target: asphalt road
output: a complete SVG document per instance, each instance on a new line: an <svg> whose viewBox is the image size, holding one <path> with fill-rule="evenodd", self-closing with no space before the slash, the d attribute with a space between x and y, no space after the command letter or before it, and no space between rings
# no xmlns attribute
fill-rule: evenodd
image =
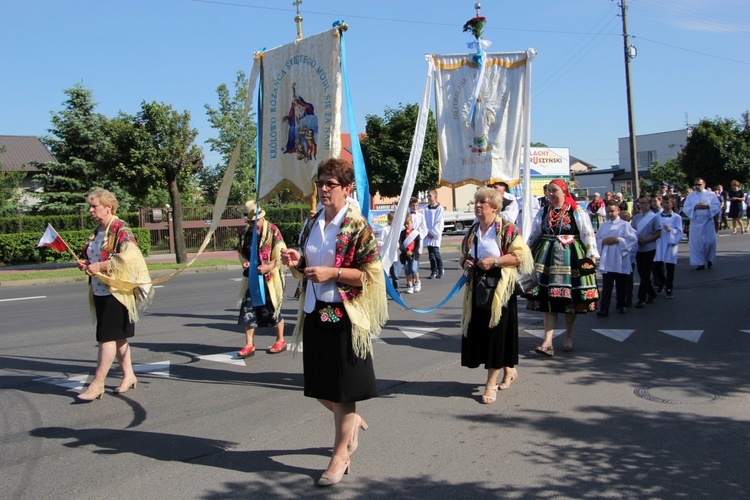
<svg viewBox="0 0 750 500"><path fill-rule="evenodd" d="M371 429L362 433L350 476L328 491L314 485L327 463L333 438L332 415L301 393L301 355L259 353L243 362L226 355L242 345L244 335L236 323L239 270L181 275L157 290L155 302L143 315L132 343L139 387L119 397L110 392L119 382L117 368L111 372L104 399L88 404L73 404L74 398L95 367L96 347L84 282L0 288L0 446L0 489L4 498L282 498L317 496L341 498L549 497L566 498L745 498L749 496L750 430L750 317L746 292L750 276L750 236L721 236L719 260L712 271L695 271L688 265L684 243L676 275L675 300L659 297L652 306L603 319L590 314L578 318L574 352L544 359L533 352L542 316L520 308L520 379L491 406L478 403L486 371L460 367L460 296L433 314L419 315L391 304L391 318L374 350L381 397L357 405ZM449 268L444 280L424 280L422 293L404 296L411 306L425 309L441 300L458 278L457 251L444 252ZM284 304L287 334L292 335L297 302L289 298ZM256 343L261 348L273 344L271 331L261 330Z"/></svg>

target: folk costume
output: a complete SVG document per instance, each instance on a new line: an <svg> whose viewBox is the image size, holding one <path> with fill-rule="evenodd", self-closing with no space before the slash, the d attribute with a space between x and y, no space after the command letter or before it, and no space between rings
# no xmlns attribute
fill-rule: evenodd
<svg viewBox="0 0 750 500"><path fill-rule="evenodd" d="M109 271L90 276L89 281L90 286L89 295L91 310L95 314L97 325L97 342L103 342L122 339L134 336L134 323L138 321L138 309L146 306L153 298L153 289L147 266L132 231L124 221L113 215L105 230L92 232L81 253L81 258L91 263L109 261Z"/></svg>
<svg viewBox="0 0 750 500"><path fill-rule="evenodd" d="M298 268L291 268L292 274L301 279L306 266L331 266L339 268L356 268L363 272L363 286L354 286L332 281L321 283L306 282L300 298L300 307L294 342L298 347L303 340L304 396L340 403L360 401L378 396L372 361L373 352L371 335L378 335L388 318L385 280L376 239L369 225L358 209L347 203L326 227L324 214L322 210L309 220L302 233L302 257Z"/></svg>
<svg viewBox="0 0 750 500"><path fill-rule="evenodd" d="M613 288L616 288L616 307L619 311L626 306L626 287L628 276L632 274L632 268L630 254L637 245L637 236L630 224L617 217L613 220L607 220L600 226L596 236L597 245L601 258L599 262L599 269L602 274L603 287L599 306L600 312L608 312ZM604 245L601 241L611 237L617 237L619 241L617 245Z"/></svg>
<svg viewBox="0 0 750 500"><path fill-rule="evenodd" d="M604 200L599 199L589 203L587 207L591 220L593 229L596 231L599 229L600 225L604 223L605 218L604 209Z"/></svg>
<svg viewBox="0 0 750 500"><path fill-rule="evenodd" d="M508 254L515 254L520 260L519 266L510 268L494 268L484 272L475 267L470 275L464 295L461 329L462 333L461 364L473 369L483 363L487 369L515 366L518 362L518 333L517 300L514 292L516 279L519 272L527 274L533 271L533 261L530 249L525 243L517 225L505 222L499 216L483 235L479 223L472 225L462 242L461 251L464 258L476 260L488 257L498 258ZM498 279L490 310L477 307L474 298L474 291L478 281L487 277Z"/></svg>
<svg viewBox="0 0 750 500"><path fill-rule="evenodd" d="M281 319L281 308L285 284L284 273L281 267L281 253L286 247L283 237L278 227L264 219L260 219L261 230L257 239L259 264L265 264L274 262L278 263L271 271L264 275L264 280L266 303L262 306L253 306L250 292L248 286L248 278L247 273L243 273L243 277L238 304L240 308L238 323L250 328L269 327L276 326ZM244 264L250 259L254 225L248 225L240 239L239 252L240 262ZM248 217L254 217L253 212Z"/></svg>
<svg viewBox="0 0 750 500"><path fill-rule="evenodd" d="M578 206L568 192L564 205L558 209L550 205L545 206L536 216L528 239L533 254L539 285L526 296L528 300L527 309L545 312L572 313L583 313L596 310L599 294L596 282L594 258L598 258L595 234L588 214Z"/></svg>
<svg viewBox="0 0 750 500"><path fill-rule="evenodd" d="M721 202L714 192L707 189L693 191L685 200L683 211L690 219L690 236L689 240L690 264L694 266L704 266L710 262L714 262L716 258L716 245L717 237L713 218L721 211ZM709 209L695 209L696 205L701 203L708 204Z"/></svg>

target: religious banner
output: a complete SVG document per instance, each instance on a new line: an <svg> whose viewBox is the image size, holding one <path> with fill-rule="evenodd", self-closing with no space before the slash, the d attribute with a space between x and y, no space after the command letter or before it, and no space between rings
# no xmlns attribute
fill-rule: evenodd
<svg viewBox="0 0 750 500"><path fill-rule="evenodd" d="M262 98L260 136L260 151L261 167L258 199L262 200L273 195L283 188L288 188L301 198L309 200L313 193L313 181L319 162L340 155L341 103L341 66L339 30L335 28L326 32L308 37L283 46L266 51L262 55Z"/></svg>
<svg viewBox="0 0 750 500"><path fill-rule="evenodd" d="M502 180L512 186L520 182L520 165L522 161L523 141L527 116L524 99L529 82L530 52L511 53L485 53L481 60L485 70L480 73L474 54L447 55L434 55L436 116L438 135L441 185L456 187L466 184L484 184L490 181ZM477 80L482 73L484 78L477 94Z"/></svg>

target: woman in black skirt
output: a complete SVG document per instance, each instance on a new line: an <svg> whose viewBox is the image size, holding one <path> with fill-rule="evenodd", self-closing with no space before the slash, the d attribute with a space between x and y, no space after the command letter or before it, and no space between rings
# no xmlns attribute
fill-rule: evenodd
<svg viewBox="0 0 750 500"><path fill-rule="evenodd" d="M533 263L531 254L517 226L497 217L503 201L495 190L483 186L475 192L475 213L478 220L469 230L462 243L461 265L468 272L469 280L464 299L462 326L461 365L475 369L482 363L488 371L482 403L489 404L496 400L498 388L507 390L518 377L516 366L518 359L518 334L517 301L514 293L515 283L519 270L527 275L532 269ZM499 386L497 380L502 368L504 374Z"/></svg>
<svg viewBox="0 0 750 500"><path fill-rule="evenodd" d="M116 198L107 189L96 189L87 196L90 215L99 225L89 238L77 263L80 269L89 274L90 300L96 315L96 337L99 347L97 366L94 378L85 392L77 396L78 400L84 402L101 399L107 374L116 357L124 377L114 393L126 393L131 387L136 389L137 381L132 367L130 349L127 339L135 335L134 323L138 320L137 307L149 301L152 295L148 270L133 234L127 224L115 215L118 205ZM143 284L137 287L134 283Z"/></svg>
<svg viewBox="0 0 750 500"><path fill-rule="evenodd" d="M290 268L294 276L305 279L304 291L300 298L303 303L295 332L295 345L303 339L304 396L315 398L334 413L335 435L333 455L325 472L317 483L322 487L338 483L349 469L350 457L358 447L358 431L367 428L367 424L356 412L356 402L376 397L377 389L373 367L371 334L378 335L387 318L387 304L384 275L375 236L360 211L346 200L352 188L354 178L353 165L341 159L329 159L319 165L317 175L318 196L324 208L310 218L300 237L301 251L291 249L282 251L282 262Z"/></svg>

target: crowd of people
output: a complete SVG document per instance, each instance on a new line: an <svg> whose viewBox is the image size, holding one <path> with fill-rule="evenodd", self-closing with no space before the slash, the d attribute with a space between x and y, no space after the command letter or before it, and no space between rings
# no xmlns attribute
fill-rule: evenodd
<svg viewBox="0 0 750 500"><path fill-rule="evenodd" d="M722 212L722 198L699 178L684 200L662 184L658 192L640 196L632 218L622 197L608 192L602 200L596 193L586 209L578 205L566 180L556 179L545 186L545 196L535 199L533 225L525 236L516 223L520 205L503 181L492 181L474 192L475 221L462 239L459 264L467 276L461 319L460 365L487 370L481 403L494 404L499 391L508 390L519 377L518 301L525 298L527 310L541 312L545 335L535 352L547 358L555 355L553 336L560 313L566 327L560 351L572 352L576 316L596 311L598 317L607 317L615 290L617 313L624 314L633 303L633 272L639 275L636 309L651 304L662 290L673 299L678 247L683 238L683 213L690 225L690 260L697 270L711 269L716 260L716 221ZM276 341L268 351L272 355L287 350L282 313L286 267L300 282L299 307L293 344L303 345L303 395L316 399L333 414L334 440L329 464L317 482L321 487L337 484L349 470L361 430L368 428L355 403L379 396L373 363L372 335L378 335L388 318L386 284L389 279L397 292L402 265L406 280L406 294L421 291L419 256L427 249L430 279L441 279L446 274L440 249L443 229L443 212L434 189L427 192L428 206L420 212L414 197L398 238L399 258L385 275L379 254L384 235L393 230L393 212L378 238L350 196L355 177L351 163L333 158L319 164L316 181L320 202L318 210L311 213L294 248L287 248L281 233L252 199L245 204L246 229L240 237L238 249L244 277L240 294L238 323L245 328L245 344L236 354L243 359L255 354L255 329L264 327L275 328ZM108 371L116 358L124 375L114 392L121 394L137 387L127 340L134 336L139 307L150 300L153 292L147 268L131 230L115 214L119 203L109 191L97 188L87 198L90 214L97 224L77 263L89 276L91 302L95 315L99 352L95 376L78 401L101 400ZM734 181L727 196L729 220L744 233L741 210L747 196ZM533 277L533 286L520 291L518 286L523 277ZM601 294L597 281L597 269L602 277ZM248 280L258 280L258 287L248 287Z"/></svg>

